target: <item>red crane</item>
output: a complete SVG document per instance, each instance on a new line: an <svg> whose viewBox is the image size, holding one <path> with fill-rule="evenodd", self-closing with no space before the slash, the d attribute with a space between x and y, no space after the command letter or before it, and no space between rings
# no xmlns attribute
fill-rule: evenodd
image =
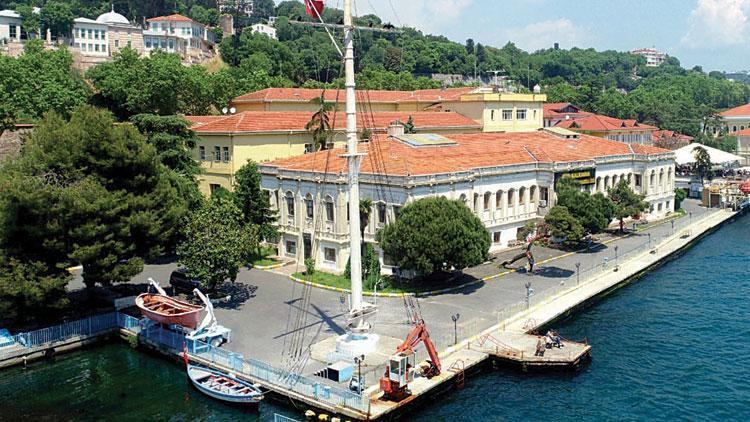
<svg viewBox="0 0 750 422"><path fill-rule="evenodd" d="M441 372L441 365L439 357L434 345L431 340L424 321L421 319L411 331L403 342L398 346L394 355L390 357L385 374L380 381L380 386L384 393L383 400L401 401L412 394L408 389L408 384L411 380L411 372L415 365L415 358L414 349L420 342L424 343L426 349L429 357L429 368L422 370L422 375L429 378L439 375Z"/></svg>

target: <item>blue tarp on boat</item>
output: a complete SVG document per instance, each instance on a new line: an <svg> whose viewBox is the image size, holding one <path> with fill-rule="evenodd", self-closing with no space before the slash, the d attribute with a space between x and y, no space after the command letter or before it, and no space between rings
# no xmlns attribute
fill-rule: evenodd
<svg viewBox="0 0 750 422"><path fill-rule="evenodd" d="M13 337L7 329L0 329L0 348L2 348L12 346L16 343Z"/></svg>

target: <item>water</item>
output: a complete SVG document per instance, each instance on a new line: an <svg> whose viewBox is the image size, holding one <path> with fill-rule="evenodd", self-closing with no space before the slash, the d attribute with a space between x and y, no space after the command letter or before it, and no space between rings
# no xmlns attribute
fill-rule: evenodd
<svg viewBox="0 0 750 422"><path fill-rule="evenodd" d="M404 420L436 421L619 420L744 420L750 418L750 318L748 310L750 291L750 216L745 216L703 240L679 259L664 266L557 327L567 338L588 338L593 347L593 361L577 375L532 375L506 370L468 378L465 389L441 397L428 406L415 411ZM235 420L272 420L274 411L302 419L293 409L281 409L268 402L262 404L260 413L245 413L210 400L188 386L182 367L136 351L120 343L59 357L55 363L37 363L26 369L18 368L0 372L0 420Z"/></svg>
<svg viewBox="0 0 750 422"><path fill-rule="evenodd" d="M0 420L15 421L27 420L40 421L141 420L179 421L190 420L209 420L213 421L230 420L273 420L273 412L294 416L288 409L280 409L267 401L262 404L259 412L226 406L205 396L191 387L184 372L184 367L161 358L133 350L126 344L116 343L57 357L54 363L44 362L31 364L28 368L14 368L0 373Z"/></svg>
<svg viewBox="0 0 750 422"><path fill-rule="evenodd" d="M636 283L620 290L579 315L557 327L565 337L588 339L593 348L592 363L575 376L526 375L511 371L499 371L484 376L469 378L465 389L444 397L438 405L423 409L415 420L428 421L471 420L478 421L493 420L521 421L530 420L746 420L750 417L750 311L750 214L705 238L680 258L652 272Z"/></svg>

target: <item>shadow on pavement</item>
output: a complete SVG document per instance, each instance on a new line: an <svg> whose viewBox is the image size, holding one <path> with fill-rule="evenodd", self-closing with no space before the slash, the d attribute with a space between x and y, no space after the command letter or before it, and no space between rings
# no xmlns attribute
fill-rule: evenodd
<svg viewBox="0 0 750 422"><path fill-rule="evenodd" d="M222 286L212 298L212 303L214 300L214 307L220 309L237 309L251 298L255 297L257 292L258 286L238 282L233 283L228 283Z"/></svg>
<svg viewBox="0 0 750 422"><path fill-rule="evenodd" d="M553 278L567 278L573 275L574 271L557 267L551 266L545 266L537 268L533 271L533 275L544 277Z"/></svg>

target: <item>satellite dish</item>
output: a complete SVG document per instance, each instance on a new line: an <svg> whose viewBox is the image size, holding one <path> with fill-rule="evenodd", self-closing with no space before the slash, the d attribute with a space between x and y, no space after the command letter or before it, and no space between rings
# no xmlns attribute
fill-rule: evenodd
<svg viewBox="0 0 750 422"><path fill-rule="evenodd" d="M236 109L235 107L231 107L229 111L230 111L230 114L234 114L236 113Z"/></svg>
<svg viewBox="0 0 750 422"><path fill-rule="evenodd" d="M221 110L223 114L227 114L228 112L228 111L227 107L223 107L225 108L221 108L223 109Z"/></svg>

